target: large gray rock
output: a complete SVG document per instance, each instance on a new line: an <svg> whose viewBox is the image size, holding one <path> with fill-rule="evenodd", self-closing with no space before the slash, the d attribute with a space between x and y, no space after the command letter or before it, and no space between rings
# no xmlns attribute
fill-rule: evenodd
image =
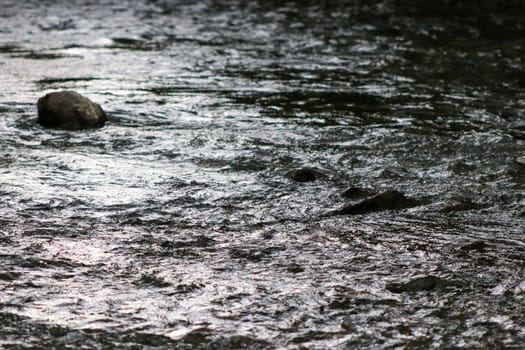
<svg viewBox="0 0 525 350"><path fill-rule="evenodd" d="M102 127L107 120L107 116L100 106L100 105L81 95L73 91L61 91L47 94L39 99L37 103L38 113L38 123L46 127L70 130L77 130L81 129Z"/></svg>

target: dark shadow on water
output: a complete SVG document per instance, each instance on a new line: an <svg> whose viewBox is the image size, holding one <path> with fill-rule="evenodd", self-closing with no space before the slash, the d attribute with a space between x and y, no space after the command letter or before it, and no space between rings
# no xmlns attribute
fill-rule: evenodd
<svg viewBox="0 0 525 350"><path fill-rule="evenodd" d="M39 60L53 60L66 58L75 57L79 57L77 56L68 55L55 53L42 52L28 51L27 53L13 54L10 56L15 57L28 59Z"/></svg>
<svg viewBox="0 0 525 350"><path fill-rule="evenodd" d="M95 77L72 77L68 78L47 78L34 81L41 89L56 88L61 87L68 87L70 83L89 82L87 81L103 80L103 78Z"/></svg>
<svg viewBox="0 0 525 350"><path fill-rule="evenodd" d="M0 53L17 53L25 50L21 47L15 44L6 44L0 46Z"/></svg>
<svg viewBox="0 0 525 350"><path fill-rule="evenodd" d="M118 37L116 38L112 38L113 44L108 47L113 48L130 50L145 51L152 51L161 50L165 48L167 44L166 42L157 41L146 38L139 39L122 37Z"/></svg>
<svg viewBox="0 0 525 350"><path fill-rule="evenodd" d="M181 338L177 340L161 335L143 332L88 330L75 330L67 327L37 322L29 318L4 311L0 313L0 345L5 349L67 349L71 348L80 349L122 349L126 350L149 349L191 350L208 349L226 349L249 350L273 349L270 343L247 336L238 336L224 337L215 335L209 328L202 328L191 331Z"/></svg>
<svg viewBox="0 0 525 350"><path fill-rule="evenodd" d="M299 113L318 114L344 112L344 111L357 114L364 113L371 113L386 112L390 109L385 103L384 99L378 96L372 94L348 91L319 91L306 90L299 91L272 93L255 93L237 94L230 97L236 102L249 105L256 105L264 108L265 113L272 116L287 117L293 117Z"/></svg>
<svg viewBox="0 0 525 350"><path fill-rule="evenodd" d="M117 347L120 349L135 349L147 347L153 347L161 349L184 349L183 344L178 344L169 338L160 335L141 333L122 334L96 330L88 331L82 331L56 325L39 323L34 321L29 318L2 311L0 314L0 322L2 325L0 332L1 345L6 349L56 349L75 348L108 349Z"/></svg>

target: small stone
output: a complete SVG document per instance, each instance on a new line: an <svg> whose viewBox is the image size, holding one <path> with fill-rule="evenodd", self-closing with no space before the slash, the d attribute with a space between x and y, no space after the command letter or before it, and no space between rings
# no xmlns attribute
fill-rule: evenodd
<svg viewBox="0 0 525 350"><path fill-rule="evenodd" d="M38 118L37 122L44 127L55 128L69 130L77 130L81 129L102 127L107 120L107 116L100 106L100 105L81 95L73 91L61 91L47 94L39 99L37 103L38 113Z"/></svg>
<svg viewBox="0 0 525 350"><path fill-rule="evenodd" d="M470 243L463 246L460 249L465 252L467 251L471 251L475 250L479 252L484 252L489 246L488 244L482 241L476 241L471 243Z"/></svg>
<svg viewBox="0 0 525 350"><path fill-rule="evenodd" d="M305 167L306 168L302 168L292 171L290 174L291 178L295 181L300 182L310 182L315 181L318 177L318 172L311 168Z"/></svg>
<svg viewBox="0 0 525 350"><path fill-rule="evenodd" d="M483 206L479 204L473 202L469 199L464 199L457 203L450 205L447 206L441 209L442 214L443 213L447 213L463 211L475 210L483 208Z"/></svg>
<svg viewBox="0 0 525 350"><path fill-rule="evenodd" d="M1 272L0 275L0 280L7 281L13 281L17 279L20 275L20 273L12 272Z"/></svg>
<svg viewBox="0 0 525 350"><path fill-rule="evenodd" d="M395 283L387 284L386 287L387 290L393 293L399 293L408 292L410 293L426 291L439 290L443 289L450 285L450 282L447 281L435 276L430 275L428 276L417 277L405 283Z"/></svg>
<svg viewBox="0 0 525 350"><path fill-rule="evenodd" d="M390 190L363 200L355 204L349 204L345 205L340 209L335 211L335 214L340 215L348 215L363 214L380 211L391 210L397 210L409 208L417 206L421 204L420 202L414 199L408 198L402 193L394 190Z"/></svg>
<svg viewBox="0 0 525 350"><path fill-rule="evenodd" d="M359 188L357 187L351 187L349 188L348 188L344 191L341 194L342 197L352 199L360 199L368 197L374 195L374 194L371 190Z"/></svg>
<svg viewBox="0 0 525 350"><path fill-rule="evenodd" d="M139 280L135 282L136 285L147 286L162 288L165 288L171 286L171 283L165 281L162 278L152 275L143 274Z"/></svg>
<svg viewBox="0 0 525 350"><path fill-rule="evenodd" d="M292 263L287 267L287 271L291 273L299 273L304 272L304 267L296 263Z"/></svg>

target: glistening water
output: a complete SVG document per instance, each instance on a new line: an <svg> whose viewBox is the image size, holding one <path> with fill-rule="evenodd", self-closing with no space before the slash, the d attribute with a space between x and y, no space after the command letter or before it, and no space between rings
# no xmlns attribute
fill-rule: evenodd
<svg viewBox="0 0 525 350"><path fill-rule="evenodd" d="M523 7L518 1L336 1L168 1L0 0L0 349L521 349L525 341L525 154L525 53ZM103 105L110 121L101 129L74 131L41 128L36 122L36 100L48 92L72 89ZM420 203L410 208L337 215L334 210L392 189Z"/></svg>

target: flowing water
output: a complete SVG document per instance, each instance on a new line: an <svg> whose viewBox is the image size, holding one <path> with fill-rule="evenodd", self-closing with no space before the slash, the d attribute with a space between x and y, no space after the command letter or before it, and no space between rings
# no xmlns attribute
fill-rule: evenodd
<svg viewBox="0 0 525 350"><path fill-rule="evenodd" d="M416 1L204 1L36 1L0 0L0 349L361 349L400 348L521 349L525 341L525 119L525 30L520 2L467 1L456 4L444 0ZM84 131L47 130L36 123L36 100L47 92L74 89L102 105L110 119L103 128ZM379 193L393 189L421 202L417 207L351 215L330 215L343 204L358 202L357 193ZM348 188L353 188L354 197L341 195Z"/></svg>

